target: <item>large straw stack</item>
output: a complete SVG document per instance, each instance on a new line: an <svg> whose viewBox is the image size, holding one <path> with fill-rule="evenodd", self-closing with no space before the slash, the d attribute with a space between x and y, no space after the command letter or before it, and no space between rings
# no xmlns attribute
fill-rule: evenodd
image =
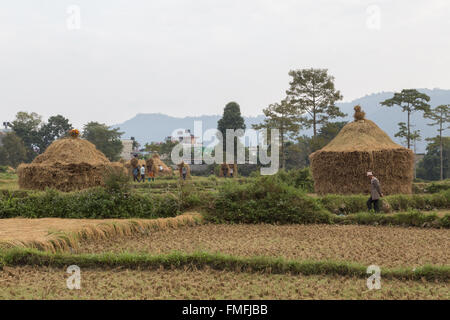
<svg viewBox="0 0 450 320"><path fill-rule="evenodd" d="M172 169L167 166L160 158L159 154L154 154L151 158L146 161L146 165L149 171L151 169L153 172L155 177L160 176L169 176L173 175L173 173ZM162 167L162 170L160 170L160 167Z"/></svg>
<svg viewBox="0 0 450 320"><path fill-rule="evenodd" d="M133 169L139 166L140 168L142 165L146 166L146 161L142 159L139 159L135 157L133 158L124 164L125 168L128 170L128 174L132 175L133 173Z"/></svg>
<svg viewBox="0 0 450 320"><path fill-rule="evenodd" d="M230 164L224 163L220 165L219 172L219 177L231 177L231 170L229 169L233 168L233 177L237 177L237 164L233 163Z"/></svg>
<svg viewBox="0 0 450 320"><path fill-rule="evenodd" d="M75 137L57 140L50 145L43 154L36 157L32 163L28 164L22 164L18 167L19 187L27 189L34 189L43 190L48 187L54 188L63 191L70 191L83 189L95 186L103 185L103 176L111 169L120 171L125 169L121 163L111 163L91 142Z"/></svg>
<svg viewBox="0 0 450 320"><path fill-rule="evenodd" d="M338 194L356 194L369 192L370 182L365 174L371 170L379 180L384 194L394 194L403 193L408 194L412 193L413 170L413 163L414 155L412 151L393 142L388 135L384 132L372 121L361 118L360 112L355 117L355 121L347 124L333 140L322 149L311 154L310 159L315 188L315 192L319 194L333 193ZM355 108L356 113L361 110Z"/></svg>

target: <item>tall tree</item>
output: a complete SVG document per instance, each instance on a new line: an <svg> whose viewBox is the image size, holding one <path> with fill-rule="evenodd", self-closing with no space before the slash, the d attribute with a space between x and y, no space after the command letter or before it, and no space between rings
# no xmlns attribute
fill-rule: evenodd
<svg viewBox="0 0 450 320"><path fill-rule="evenodd" d="M107 158L111 161L117 161L123 148L122 142L120 138L123 133L124 132L120 132L118 128L110 129L106 124L102 124L97 122L89 122L84 126L83 131L83 138L91 142L95 145L97 149L104 153Z"/></svg>
<svg viewBox="0 0 450 320"><path fill-rule="evenodd" d="M345 120L340 122L328 122L321 127L316 137L312 137L310 141L310 147L312 152L316 151L322 148L327 145L330 141L334 139L340 131L347 123Z"/></svg>
<svg viewBox="0 0 450 320"><path fill-rule="evenodd" d="M263 112L266 118L265 118L263 123L254 125L252 127L257 130L263 129L264 128L269 130L274 129L278 129L280 134L280 143L281 165L282 169L286 167L286 163L285 142L288 138L291 134L291 136L299 131L300 127L299 120L300 122L300 117L296 108L285 99L279 103L275 103L268 106L267 108L263 109Z"/></svg>
<svg viewBox="0 0 450 320"><path fill-rule="evenodd" d="M1 141L0 152L0 165L6 165L11 166L15 168L21 163L27 161L27 150L21 138L17 136L14 132L7 132Z"/></svg>
<svg viewBox="0 0 450 320"><path fill-rule="evenodd" d="M408 139L414 143L415 141L419 141L420 137L420 130L416 130L412 132L408 133L408 131L407 126L405 122L399 122L398 124L399 128L398 132L394 134L394 137L400 138L402 142L402 144L407 146L408 144Z"/></svg>
<svg viewBox="0 0 450 320"><path fill-rule="evenodd" d="M218 122L218 131L221 132L223 140L222 142L227 141L227 129L231 129L236 130L241 129L245 130L246 127L244 119L241 115L240 108L239 104L235 102L230 102L225 106L222 118ZM234 139L234 163L236 163L237 157L237 147L240 142L236 136ZM224 157L226 157L226 143L223 143Z"/></svg>
<svg viewBox="0 0 450 320"><path fill-rule="evenodd" d="M317 134L317 127L337 117L341 117L345 116L335 104L335 103L343 98L339 90L335 90L334 77L329 75L327 69L312 69L291 70L289 74L292 78L290 84L290 88L286 91L290 103L297 107L299 113L304 115L299 122L306 128L313 128L314 138Z"/></svg>
<svg viewBox="0 0 450 320"><path fill-rule="evenodd" d="M302 168L309 166L309 156L311 153L311 138L305 135L296 138L296 144L289 141L286 144L286 170Z"/></svg>
<svg viewBox="0 0 450 320"><path fill-rule="evenodd" d="M73 129L72 125L70 124L68 119L67 119L61 115L57 115L49 118L47 123L43 124L40 129L38 134L41 138L38 144L40 153L44 152L47 147L55 140L64 136L68 133L69 130Z"/></svg>
<svg viewBox="0 0 450 320"><path fill-rule="evenodd" d="M438 132L439 132L440 152L440 179L443 180L443 150L442 135L443 131L450 128L450 127L445 127L446 123L450 122L450 114L449 110L450 108L450 104L445 105L440 105L435 108L430 110L424 114L425 117L430 119L435 122L427 124L431 126L439 125Z"/></svg>
<svg viewBox="0 0 450 320"><path fill-rule="evenodd" d="M421 111L428 112L430 108L430 104L426 103L430 101L430 97L423 93L421 93L415 89L403 89L400 93L396 92L393 97L382 102L381 103L382 106L392 107L392 106L396 105L401 107L403 112L407 112L406 134L407 144L407 148L411 148L411 139L410 122L411 113L417 111Z"/></svg>
<svg viewBox="0 0 450 320"><path fill-rule="evenodd" d="M439 180L441 177L439 165L440 161L441 147L442 144L443 168L443 179L450 178L450 137L443 136L441 141L440 136L425 139L429 142L426 149L427 151L423 159L419 162L417 170L417 177L428 180Z"/></svg>
<svg viewBox="0 0 450 320"><path fill-rule="evenodd" d="M40 138L39 131L42 120L41 116L36 113L18 112L16 116L15 120L10 123L10 126L14 132L23 142L27 151L27 161L32 161L38 153L38 146L40 142Z"/></svg>

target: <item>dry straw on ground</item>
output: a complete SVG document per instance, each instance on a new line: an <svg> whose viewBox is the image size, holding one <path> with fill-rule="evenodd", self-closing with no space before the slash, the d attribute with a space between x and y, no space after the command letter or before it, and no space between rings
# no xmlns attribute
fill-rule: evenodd
<svg viewBox="0 0 450 320"><path fill-rule="evenodd" d="M31 164L22 164L18 167L19 187L27 189L34 189L43 190L48 187L54 188L63 191L70 191L83 189L103 184L103 177L105 173L110 170L125 170L121 163L112 163L89 141L78 138L65 138L57 140L50 145L44 153L36 157Z"/></svg>
<svg viewBox="0 0 450 320"><path fill-rule="evenodd" d="M160 158L159 154L154 154L151 158L146 161L146 165L148 170L152 170L154 174L155 177L160 176L169 176L173 175L173 173L172 169L167 166Z"/></svg>
<svg viewBox="0 0 450 320"><path fill-rule="evenodd" d="M202 219L200 214L194 213L188 213L172 218L146 219L133 219L129 220L121 219L68 219L54 218L32 219L20 218L4 219L0 219L0 248L23 247L36 248L40 250L55 251L65 251L77 248L80 240L88 241L93 240L97 241L101 239L105 240L128 236L139 235L147 235L151 232L158 230L162 230L201 223Z"/></svg>
<svg viewBox="0 0 450 320"><path fill-rule="evenodd" d="M356 194L369 192L370 182L365 174L371 170L379 180L384 194L412 193L413 167L414 152L393 142L388 135L384 132L372 121L364 119L352 122L346 125L330 143L320 150L315 152L310 155L312 173L314 180L316 193L323 194L331 193L342 194ZM359 119L361 115L356 111L355 117Z"/></svg>

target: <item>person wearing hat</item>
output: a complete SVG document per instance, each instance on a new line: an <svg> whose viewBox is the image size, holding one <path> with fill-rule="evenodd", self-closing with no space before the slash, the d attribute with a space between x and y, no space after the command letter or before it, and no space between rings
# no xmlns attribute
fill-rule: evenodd
<svg viewBox="0 0 450 320"><path fill-rule="evenodd" d="M367 172L367 176L368 176L371 182L371 195L367 202L367 205L369 212L372 208L372 204L376 213L380 212L379 203L380 196L381 197L383 197L383 193L382 193L379 180L374 176L372 172Z"/></svg>

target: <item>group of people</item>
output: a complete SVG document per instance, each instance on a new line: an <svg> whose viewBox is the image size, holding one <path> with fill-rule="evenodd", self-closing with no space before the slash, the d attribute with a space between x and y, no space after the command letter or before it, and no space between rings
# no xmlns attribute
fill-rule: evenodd
<svg viewBox="0 0 450 320"><path fill-rule="evenodd" d="M146 176L147 171L145 165L139 165L133 169L133 181L141 182L145 182ZM153 171L151 167L148 171L148 181L153 181L155 180L155 176Z"/></svg>

